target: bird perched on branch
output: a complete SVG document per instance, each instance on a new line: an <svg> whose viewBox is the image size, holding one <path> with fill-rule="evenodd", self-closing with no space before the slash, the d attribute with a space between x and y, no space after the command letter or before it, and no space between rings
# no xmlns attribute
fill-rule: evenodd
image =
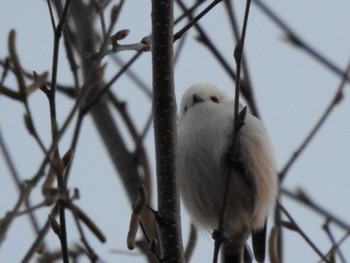
<svg viewBox="0 0 350 263"><path fill-rule="evenodd" d="M180 108L178 127L178 156L180 189L184 203L195 224L210 231L218 229L220 214L225 211L223 215L222 234L224 238L222 256L224 263L240 263L249 261L246 248L246 241L252 234L253 249L256 261L263 262L265 257L266 223L269 211L274 207L278 186L274 160L271 145L264 126L260 120L247 112L237 133L238 138L234 139L234 100L213 85L201 83L192 86L184 93ZM226 187L228 191L226 205L223 211L224 198ZM243 109L241 104L238 109Z"/></svg>

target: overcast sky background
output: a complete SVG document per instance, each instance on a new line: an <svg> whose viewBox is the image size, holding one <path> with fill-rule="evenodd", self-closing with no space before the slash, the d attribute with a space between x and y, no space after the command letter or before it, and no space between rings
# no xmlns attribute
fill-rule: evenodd
<svg viewBox="0 0 350 263"><path fill-rule="evenodd" d="M253 3L250 15L245 50L260 114L269 131L276 155L277 169L281 169L309 132L331 100L340 82L340 78L285 41L282 33ZM143 262L137 251L125 256L119 251L127 252L126 237L131 209L123 190L90 118L86 118L76 152L69 183L70 188L79 187L81 198L76 203L88 213L107 236L108 242L102 245L95 241L95 237L87 234L102 262ZM346 87L343 100L333 112L318 134L291 169L282 186L293 191L300 187L321 205L350 223L349 187L350 183L350 117L349 87ZM308 43L343 70L350 58L350 2L346 0L311 0L279 1L267 0L267 4ZM46 1L30 1L8 0L1 3L0 14L0 56L3 60L8 53L7 40L10 29L15 29L17 34L17 48L23 67L29 71L43 72L51 69L53 35ZM36 172L42 156L39 148L26 131L23 121L23 105L0 95L0 129L22 179L30 179ZM175 69L175 85L178 102L186 88L195 82L210 82L233 95L232 82L206 49L195 41L196 32L191 30L181 57ZM150 13L151 1L128 0L122 12L115 31L126 28L132 30L123 43L135 43L151 32ZM9 230L7 238L0 248L0 262L19 262L33 241L34 236L27 219L23 217L16 220ZM283 197L283 202L300 226L324 253L330 248L330 243L321 226L325 221L314 213ZM226 57L231 57L234 44L229 31L226 14L220 4L200 22ZM141 130L151 110L150 100L127 79L123 77L112 89L118 90L120 97L128 101L128 109ZM318 262L318 257L297 233L285 232L285 262ZM0 219L14 204L18 194L1 153L0 158ZM30 103L39 132L48 146L50 140L50 126L47 99L42 93L38 92L30 97ZM202 233L191 262L211 262L213 247L209 233ZM146 52L132 68L151 87L151 54ZM72 78L62 49L59 65L58 79L61 84L72 84ZM58 119L63 121L73 103L65 97L58 95ZM145 143L154 170L154 156L153 133L149 132ZM48 236L49 248L58 248L60 243L52 231ZM77 240L75 224L68 215L70 240ZM183 235L185 244L187 239L189 219L183 210ZM71 138L71 129L60 144L61 153L68 148ZM350 261L350 242L348 239L341 248L345 256ZM106 80L117 70L112 62L108 61ZM42 223L46 220L49 209L43 209L38 212ZM17 88L13 77L9 77L5 86ZM40 191L34 192L33 204L40 200ZM118 55L126 60L134 52L126 52ZM338 240L342 232L337 227L332 227ZM245 1L233 1L240 5ZM243 15L242 5L238 7Z"/></svg>

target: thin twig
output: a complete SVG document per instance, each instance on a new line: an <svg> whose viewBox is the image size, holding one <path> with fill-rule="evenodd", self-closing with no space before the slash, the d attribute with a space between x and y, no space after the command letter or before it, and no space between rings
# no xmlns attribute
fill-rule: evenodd
<svg viewBox="0 0 350 263"><path fill-rule="evenodd" d="M25 97L26 91L26 86L24 78L22 72L22 68L16 51L15 42L16 38L16 34L14 30L11 30L9 34L8 43L9 54L11 63L13 66L13 71L17 81L19 89L19 93L24 95Z"/></svg>
<svg viewBox="0 0 350 263"><path fill-rule="evenodd" d="M67 0L64 7L62 15L59 22L55 28L54 33L54 45L53 50L52 69L51 86L49 92L47 93L49 101L50 107L50 113L52 133L52 139L54 143L56 141L57 133L57 128L56 105L55 100L58 69L59 44L66 21L67 20L68 12L71 0ZM58 156L58 147L56 150ZM53 15L51 12L50 14L52 17Z"/></svg>
<svg viewBox="0 0 350 263"><path fill-rule="evenodd" d="M91 2L93 3L92 4L98 14L100 18L101 30L104 38L105 37L107 36L106 21L105 23L104 11L107 6L111 1L109 0L105 3L99 3L99 2L95 0Z"/></svg>
<svg viewBox="0 0 350 263"><path fill-rule="evenodd" d="M25 203L26 209L30 209L32 207L28 196L24 195L24 187L22 183L14 163L7 148L2 136L1 129L0 130L0 148L4 156L9 169L11 174L20 193L20 197L13 210L7 214L5 218L1 220L0 227L1 225L0 244L5 239L6 233L13 219L18 215L18 211L23 201ZM29 211L29 216L34 229L37 234L39 230L37 221L32 211Z"/></svg>
<svg viewBox="0 0 350 263"><path fill-rule="evenodd" d="M252 111L254 115L255 116L259 118L259 114L257 106L255 102L253 88L251 79L247 63L247 61L245 58L245 54L242 54L242 69L244 77L244 85L241 85L241 89L245 91L241 93L243 93L245 98L249 103L250 107L252 107ZM236 19L236 14L235 16L233 5L232 7L233 2L231 1L224 1L226 8L225 8L227 12L232 30L232 34L234 37L235 42L238 42L240 33L239 30L238 26L238 22ZM254 105L254 107L251 106Z"/></svg>
<svg viewBox="0 0 350 263"><path fill-rule="evenodd" d="M34 123L34 120L32 112L29 106L28 100L26 95L26 99L23 101L26 112L26 115L24 115L24 119L28 130L30 134L34 137L35 140L38 144L44 155L47 155L47 151L41 138L40 138ZM41 76L37 76L35 72L34 75L34 81L37 82L37 79L41 77L42 75ZM46 78L45 76L45 79L40 80L38 84L38 85L42 86Z"/></svg>
<svg viewBox="0 0 350 263"><path fill-rule="evenodd" d="M216 59L218 63L222 66L224 70L232 80L235 84L236 80L236 74L233 70L229 63L216 47L216 46L202 27L198 23L194 25L194 27L199 35L197 39L208 48ZM253 115L258 116L258 111L251 93L250 94L250 89L246 88L243 80L241 86L241 94L246 100ZM188 11L186 6L182 0L176 0L183 12L187 14L190 19L192 19L192 15Z"/></svg>
<svg viewBox="0 0 350 263"><path fill-rule="evenodd" d="M48 219L40 231L32 245L29 249L24 257L21 262L24 263L30 262L31 260L31 259L37 251L39 246L41 246L43 240L46 235L50 229L50 222ZM58 214L59 208L58 204L57 206L56 204L51 211L50 215L51 215L54 217Z"/></svg>
<svg viewBox="0 0 350 263"><path fill-rule="evenodd" d="M204 1L196 1L193 5L192 7L188 8L186 12L182 12L174 21L174 25L176 25L182 21L184 19L190 16L188 15L191 14L198 8L198 7L206 2L206 0Z"/></svg>
<svg viewBox="0 0 350 263"><path fill-rule="evenodd" d="M64 29L63 32L63 37L65 49L67 56L68 62L70 66L70 69L72 73L74 81L74 88L75 86L74 93L75 97L79 97L80 91L80 83L78 71L78 66L75 59L73 47L74 47L73 34L70 29L69 24L67 24ZM59 91L63 91L67 89L61 89L63 88L59 86L61 85L56 84L56 89Z"/></svg>
<svg viewBox="0 0 350 263"><path fill-rule="evenodd" d="M21 185L21 180L17 171L16 166L15 164L14 164L4 140L3 139L1 128L0 129L0 148L4 157L6 163L10 171L10 173L14 180L17 186Z"/></svg>
<svg viewBox="0 0 350 263"><path fill-rule="evenodd" d="M236 46L234 54L236 65L236 78L235 89L234 112L233 129L232 136L232 140L228 149L227 154L229 156L227 164L229 165L229 168L227 169L226 178L225 190L223 196L223 200L219 215L218 224L218 234L223 236L225 215L226 212L229 193L231 182L231 172L235 164L235 156L237 156L238 148L238 137L240 129L243 127L246 113L246 108L239 112L239 107L240 87L241 83L240 79L242 58L244 47L245 38L246 34L251 0L247 0L245 10L243 21L242 30L242 34ZM217 263L219 249L223 240L220 236L218 240L219 241L215 240L213 263Z"/></svg>
<svg viewBox="0 0 350 263"><path fill-rule="evenodd" d="M1 59L0 61L1 65L2 65L4 70L3 71L3 72L1 76L0 82L0 86L2 86L4 83L9 71L11 67L10 64L10 59L8 58L6 58L4 62ZM0 93L1 95L1 91Z"/></svg>
<svg viewBox="0 0 350 263"><path fill-rule="evenodd" d="M242 29L242 33L241 37L238 41L235 50L236 72L235 94L235 103L234 108L235 106L234 119L234 133L237 129L237 133L234 136L234 140L238 141L238 132L237 128L239 127L238 119L239 109L239 101L241 86L241 77L242 61L244 46L248 20L251 0L247 0L246 5L243 23Z"/></svg>
<svg viewBox="0 0 350 263"><path fill-rule="evenodd" d="M133 250L135 248L137 231L140 224L141 218L141 214L146 202L147 202L147 193L145 187L142 185L138 187L138 196L133 206L130 222L129 226L129 230L127 236L127 246L129 250Z"/></svg>
<svg viewBox="0 0 350 263"><path fill-rule="evenodd" d="M19 87L19 91L15 92L5 87L0 87L0 92L14 99L20 100L23 104L25 108L26 112L25 119L25 123L30 133L34 137L44 154L47 154L43 143L35 129L34 123L31 112L28 102L28 95L37 89L42 86L47 77L48 73L46 72L38 76L34 72L34 83L27 87L26 85L22 67L16 50L16 35L14 30L11 30L8 41L9 57L9 67L12 63L13 68L13 72L15 76Z"/></svg>
<svg viewBox="0 0 350 263"><path fill-rule="evenodd" d="M189 24L182 28L181 30L174 34L174 38L173 36L174 42L181 38L183 35L184 34L191 28L203 17L209 12L219 3L223 1L224 0L215 0L207 7L195 17L191 20Z"/></svg>
<svg viewBox="0 0 350 263"><path fill-rule="evenodd" d="M100 99L111 87L114 83L115 82L122 76L124 72L126 72L129 67L137 60L142 53L143 52L139 51L122 67L119 71L98 93L93 99L90 103L85 106L85 111L87 112L91 110L91 109Z"/></svg>
<svg viewBox="0 0 350 263"><path fill-rule="evenodd" d="M121 9L123 6L125 0L121 0L119 4L120 5L117 5L113 6L111 13L111 19L110 24L106 33L104 36L102 43L98 52L96 53L87 53L84 55L93 60L95 60L95 67L97 67L100 62L105 55L114 53L120 51L118 50L108 50L108 46L110 43L110 38L114 27L117 22Z"/></svg>
<svg viewBox="0 0 350 263"><path fill-rule="evenodd" d="M27 89L24 78L21 64L19 58L17 54L15 42L15 31L12 30L9 35L9 52L10 54L8 62L10 67L11 62L13 66L13 71L16 77L19 86L19 90L17 93L22 95L22 102L27 112L25 119L28 123L32 124L30 126L32 134L35 138L44 153L46 153L45 149L41 140L38 135L34 126L31 112L28 104L27 97L30 92L36 88L36 84L40 86L42 81L35 82ZM12 175L15 181L18 190L22 192L23 185L16 171L9 154L4 141L3 142L1 134L1 147L3 151L10 169ZM28 215L35 232L39 231L38 223L32 211L30 211L31 204L28 196L24 201L26 207L29 211ZM8 227L16 214L13 210L13 217L9 217L10 219L7 223ZM41 80L45 78L46 74L43 74ZM17 210L20 207L15 207Z"/></svg>
<svg viewBox="0 0 350 263"><path fill-rule="evenodd" d="M283 188L281 191L283 195L284 195L291 199L301 203L308 207L315 212L323 216L338 226L346 231L350 231L350 225L346 222L338 218L324 208L319 205L312 200L306 194L300 190L299 189L299 193L292 193L292 192L288 190Z"/></svg>
<svg viewBox="0 0 350 263"><path fill-rule="evenodd" d="M271 229L270 236L268 242L268 246L270 262L273 263L279 263L281 262L280 257L281 259L281 255L279 254L278 245L278 240L279 236L278 231L279 233L280 228L274 227Z"/></svg>
<svg viewBox="0 0 350 263"><path fill-rule="evenodd" d="M53 13L51 2L51 0L47 0L47 4L48 4L49 11L51 22L51 24L53 32L56 31L56 24Z"/></svg>
<svg viewBox="0 0 350 263"><path fill-rule="evenodd" d="M187 38L188 35L184 35L184 36L180 38L179 43L177 46L176 51L175 49L174 60L174 65L176 66L178 61L179 61L180 56L182 53L182 51L185 47L185 45Z"/></svg>
<svg viewBox="0 0 350 263"><path fill-rule="evenodd" d="M343 73L342 78L338 87L328 106L317 122L300 146L296 149L291 157L283 167L279 173L279 178L281 182L283 181L292 165L293 165L299 156L309 144L318 132L336 106L341 102L343 95L343 91L347 83L347 79L349 78L350 70L350 60L346 69Z"/></svg>
<svg viewBox="0 0 350 263"><path fill-rule="evenodd" d="M339 240L339 241L332 246L330 250L327 254L331 253L333 250L337 250L338 252L339 253L339 250L340 246L349 238L350 234L350 228ZM345 258L343 258L345 260L342 262L347 262ZM340 254L339 254L339 255L340 255L342 261L342 257Z"/></svg>
<svg viewBox="0 0 350 263"><path fill-rule="evenodd" d="M61 17L56 27L54 27L54 42L52 64L52 71L51 86L49 91L48 89L47 96L49 101L51 126L52 134L52 140L53 144L58 144L57 136L58 130L56 107L56 102L55 98L56 94L56 87L58 71L58 67L59 47L60 41L65 24L67 20L71 0L66 0ZM63 262L69 263L68 249L67 240L65 210L64 206L60 206L59 211L60 209L59 215L60 219L61 231L59 237L61 243L62 253ZM66 197L66 186L65 181L62 173L57 173L58 186L62 195ZM57 146L54 154L56 158L59 158L59 150ZM52 12L50 7L50 14L52 21L54 21ZM49 2L49 7L51 6Z"/></svg>
<svg viewBox="0 0 350 263"><path fill-rule="evenodd" d="M346 263L346 260L340 248L339 243L338 245L333 234L330 229L329 225L330 221L327 219L322 228L326 233L330 240L332 244L332 246L330 250L327 254L329 254L333 252L337 252L342 263ZM348 236L348 234L347 232L345 236ZM343 237L344 239L344 236Z"/></svg>
<svg viewBox="0 0 350 263"><path fill-rule="evenodd" d="M77 206L70 201L65 200L61 200L62 203L65 207L70 209L75 216L85 224L101 243L105 243L106 242L106 238L104 234L102 232L87 214L85 213Z"/></svg>
<svg viewBox="0 0 350 263"><path fill-rule="evenodd" d="M194 251L195 245L196 247L197 239L197 231L194 225L192 224L191 223L190 229L190 233L187 246L186 246L184 254L185 262L190 262L190 260Z"/></svg>
<svg viewBox="0 0 350 263"><path fill-rule="evenodd" d="M73 87L60 84L57 83L56 86L57 90L73 98L77 97L76 95ZM18 93L6 87L2 86L4 84L2 83L0 87L0 93L4 92L8 92L12 93L9 95L7 95L11 97L14 96L17 98L13 98L21 101L23 100L23 96L18 94ZM0 59L0 64L5 70L9 71L14 72L13 67L12 69L11 65L7 66L7 60L4 61ZM27 79L34 80L34 78L33 73L26 70L22 69L23 74ZM51 82L47 79L44 84L48 86L51 86Z"/></svg>
<svg viewBox="0 0 350 263"><path fill-rule="evenodd" d="M128 69L124 74L129 77L136 86L150 99L152 99L152 91L148 84L144 81L141 78L130 66ZM124 67L125 63L119 56L113 55L111 57L112 61L116 63L118 66L123 67Z"/></svg>
<svg viewBox="0 0 350 263"><path fill-rule="evenodd" d="M300 37L281 19L265 4L267 3L260 0L254 0L253 3L269 18L286 34L288 40L295 46L300 48L304 51L314 59L333 73L339 76L343 76L343 71L328 59L313 48L309 45L305 43L301 37ZM345 80L348 82L350 81L349 77Z"/></svg>
<svg viewBox="0 0 350 263"><path fill-rule="evenodd" d="M296 230L303 238L309 245L318 255L324 262L329 262L329 261L317 247L314 243L299 226L288 211L284 208L284 206L279 203L278 204L278 205L283 212L287 217L295 228Z"/></svg>

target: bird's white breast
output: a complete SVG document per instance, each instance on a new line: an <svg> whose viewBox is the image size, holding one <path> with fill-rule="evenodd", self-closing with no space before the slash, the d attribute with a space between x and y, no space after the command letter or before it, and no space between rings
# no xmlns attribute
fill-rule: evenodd
<svg viewBox="0 0 350 263"><path fill-rule="evenodd" d="M178 155L180 186L184 202L196 222L210 230L216 229L218 221L218 211L220 210L227 181L227 177L223 170L223 156L226 152L232 139L234 107L233 101L229 101L218 104L208 101L204 101L192 106L181 120L178 126ZM241 154L249 173L254 177L256 188L255 205L253 213L246 211L242 201L233 199L245 198L241 182L231 187L230 191L238 192L237 196L233 193L228 203L227 212L228 216L226 228L233 232L237 232L246 227L253 229L263 227L268 213L273 206L277 190L277 184L275 168L270 144L264 127L261 121L247 113L245 124L240 131Z"/></svg>

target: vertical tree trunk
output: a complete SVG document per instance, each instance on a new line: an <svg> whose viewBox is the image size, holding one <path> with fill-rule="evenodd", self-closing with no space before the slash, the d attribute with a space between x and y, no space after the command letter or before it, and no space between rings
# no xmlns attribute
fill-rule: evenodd
<svg viewBox="0 0 350 263"><path fill-rule="evenodd" d="M153 88L153 104L154 124L156 148L156 157L158 192L158 211L160 216L159 225L159 231L162 256L163 262L183 262L183 251L181 233L178 185L177 181L176 166L176 106L174 88L173 53L173 1L165 0L152 1L152 30Z"/></svg>

